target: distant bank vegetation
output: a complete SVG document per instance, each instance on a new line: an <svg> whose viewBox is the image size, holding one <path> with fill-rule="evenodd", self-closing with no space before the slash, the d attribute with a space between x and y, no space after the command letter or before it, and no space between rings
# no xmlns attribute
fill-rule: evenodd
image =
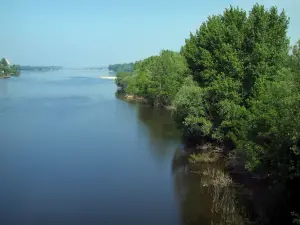
<svg viewBox="0 0 300 225"><path fill-rule="evenodd" d="M13 75L17 75L21 72L19 71L48 71L59 70L63 68L59 66L33 66L27 65L29 66L12 65L6 58L2 58L0 61L0 77L5 78L7 78Z"/></svg>
<svg viewBox="0 0 300 225"><path fill-rule="evenodd" d="M109 65L108 69L115 72L133 72L133 67L134 63L126 63L122 64L115 64Z"/></svg>
<svg viewBox="0 0 300 225"><path fill-rule="evenodd" d="M60 70L63 68L60 66L33 66L27 65L29 66L21 66L20 67L19 66L20 70L25 71L49 71L56 70Z"/></svg>
<svg viewBox="0 0 300 225"><path fill-rule="evenodd" d="M0 77L6 78L11 76L12 75L18 75L19 73L19 66L15 65L11 65L9 61L5 58L2 58L0 61Z"/></svg>

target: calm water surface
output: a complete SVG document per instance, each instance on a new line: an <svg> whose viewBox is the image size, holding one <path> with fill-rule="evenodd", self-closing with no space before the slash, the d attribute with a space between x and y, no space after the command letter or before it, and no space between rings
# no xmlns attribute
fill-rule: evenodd
<svg viewBox="0 0 300 225"><path fill-rule="evenodd" d="M127 103L115 97L116 87L113 80L103 80L96 77L109 74L106 72L99 72L63 70L54 72L23 72L20 76L0 81L0 206L0 225L20 225L35 224L39 225L114 224L164 225L189 224L211 224L213 199L210 194L200 189L201 184L198 177L187 174L185 168L173 164L174 154L180 150L181 146L180 136L167 111Z"/></svg>

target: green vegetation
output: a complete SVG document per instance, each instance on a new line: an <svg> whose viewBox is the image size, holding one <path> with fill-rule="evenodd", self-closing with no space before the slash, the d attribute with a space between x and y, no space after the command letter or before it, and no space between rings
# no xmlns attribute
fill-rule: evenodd
<svg viewBox="0 0 300 225"><path fill-rule="evenodd" d="M7 59L3 58L0 61L0 77L9 77L11 75L18 75L19 71L19 69L17 65L10 65L10 64Z"/></svg>
<svg viewBox="0 0 300 225"><path fill-rule="evenodd" d="M133 63L125 63L123 64L113 64L108 66L108 69L112 71L119 72L132 72L133 70Z"/></svg>
<svg viewBox="0 0 300 225"><path fill-rule="evenodd" d="M199 153L192 153L189 157L189 162L192 163L212 163L216 162L220 159L220 155L219 153L211 152L201 152Z"/></svg>
<svg viewBox="0 0 300 225"><path fill-rule="evenodd" d="M117 86L123 89L126 89L128 85L130 78L131 80L132 73L130 72L118 72L117 75L117 79L115 81Z"/></svg>
<svg viewBox="0 0 300 225"><path fill-rule="evenodd" d="M249 221L248 216L244 208L239 204L238 197L238 193L234 187L234 183L230 177L225 173L221 170L208 168L202 172L204 177L209 178L206 185L208 193L212 196L213 200L211 211L213 214L220 215L219 220L212 220L211 223L212 224L224 225L229 224L235 225L254 224Z"/></svg>
<svg viewBox="0 0 300 225"><path fill-rule="evenodd" d="M188 71L184 57L179 53L167 50L162 50L159 56L152 56L142 61L139 61L134 64L134 70L132 74L118 73L117 76L116 83L121 85L120 87L124 88L126 93L135 95L140 96L148 100L148 102L154 106L166 106L171 104L174 99L176 94L179 90L184 79Z"/></svg>
<svg viewBox="0 0 300 225"><path fill-rule="evenodd" d="M180 125L186 128L191 135L208 137L218 141L231 141L246 161L247 169L267 174L277 179L284 180L299 176L299 142L300 138L299 107L299 84L297 80L298 74L287 68L287 59L290 58L290 65L296 65L297 50L295 46L292 57L288 56L289 44L286 34L288 26L288 20L284 12L279 13L275 7L267 10L262 6L256 4L248 15L243 10L236 8L226 9L223 15L212 16L193 34L186 40L186 44L182 47L181 52L186 59L194 81L182 86L173 103L175 107L174 116Z"/></svg>
<svg viewBox="0 0 300 225"><path fill-rule="evenodd" d="M240 8L229 7L222 15L210 16L185 42L181 49L180 53L164 50L157 56L152 56L142 61L136 62L132 73L119 73L116 82L126 93L143 97L149 101L153 106L172 106L173 116L176 122L188 136L196 137L200 139L204 137L213 141L230 143L234 150L248 170L283 184L300 179L300 41L290 49L287 34L289 20L284 11L279 12L275 6L267 9L263 6L255 4L248 14ZM205 155L192 155L191 160L200 160L211 161Z"/></svg>
<svg viewBox="0 0 300 225"><path fill-rule="evenodd" d="M157 56L152 56L142 61L136 62L132 73L118 73L116 82L126 93L144 97L154 106L165 106L172 105L174 119L190 136L205 137L221 142L230 141L246 161L246 166L249 170L260 172L281 180L292 179L300 175L300 165L299 161L300 153L299 145L300 139L300 96L299 92L300 84L299 72L300 66L300 41L292 49L293 54L289 55L289 42L287 37L288 19L284 12L279 12L274 6L268 10L256 4L248 14L244 10L232 7L225 10L223 14L209 17L194 34L190 34L180 53L164 50Z"/></svg>
<svg viewBox="0 0 300 225"><path fill-rule="evenodd" d="M212 168L207 168L201 173L205 176L208 176L211 180L211 185L216 186L225 187L229 187L227 186L233 185L233 181L232 180L229 176L228 174L224 173L224 171L218 169Z"/></svg>
<svg viewBox="0 0 300 225"><path fill-rule="evenodd" d="M32 66L28 65L30 66L20 66L20 70L29 71L46 71L59 70L63 68L60 66Z"/></svg>

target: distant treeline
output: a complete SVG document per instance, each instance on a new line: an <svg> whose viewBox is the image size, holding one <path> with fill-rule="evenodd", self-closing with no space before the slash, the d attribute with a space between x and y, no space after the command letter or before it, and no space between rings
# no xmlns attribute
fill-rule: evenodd
<svg viewBox="0 0 300 225"><path fill-rule="evenodd" d="M60 66L32 66L28 65L30 66L19 66L19 69L25 71L43 71L58 70L62 69L62 67Z"/></svg>
<svg viewBox="0 0 300 225"><path fill-rule="evenodd" d="M125 63L123 64L115 64L109 65L108 69L112 71L119 72L133 72L133 67L134 63Z"/></svg>
<svg viewBox="0 0 300 225"><path fill-rule="evenodd" d="M80 70L102 70L105 68L103 67L85 67L83 68L78 69Z"/></svg>
<svg viewBox="0 0 300 225"><path fill-rule="evenodd" d="M0 77L9 77L11 75L17 75L19 74L19 70L18 65L10 65L10 64L7 59L3 58L0 61Z"/></svg>

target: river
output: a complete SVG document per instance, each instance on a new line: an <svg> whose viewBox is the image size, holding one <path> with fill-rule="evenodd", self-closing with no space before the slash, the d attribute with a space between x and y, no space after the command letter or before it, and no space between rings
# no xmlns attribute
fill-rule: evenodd
<svg viewBox="0 0 300 225"><path fill-rule="evenodd" d="M210 224L213 219L221 219L219 211L217 217L212 210L214 204L219 204L210 192L203 189L198 176L188 173L184 167L174 165L174 155L181 151L182 145L180 134L173 123L169 113L162 109L153 109L144 105L131 104L115 97L116 87L113 80L98 79L99 76L106 76L109 72L60 70L51 72L22 72L21 76L0 80L0 178L0 225L52 225L103 224L107 225L124 224L157 225Z"/></svg>

